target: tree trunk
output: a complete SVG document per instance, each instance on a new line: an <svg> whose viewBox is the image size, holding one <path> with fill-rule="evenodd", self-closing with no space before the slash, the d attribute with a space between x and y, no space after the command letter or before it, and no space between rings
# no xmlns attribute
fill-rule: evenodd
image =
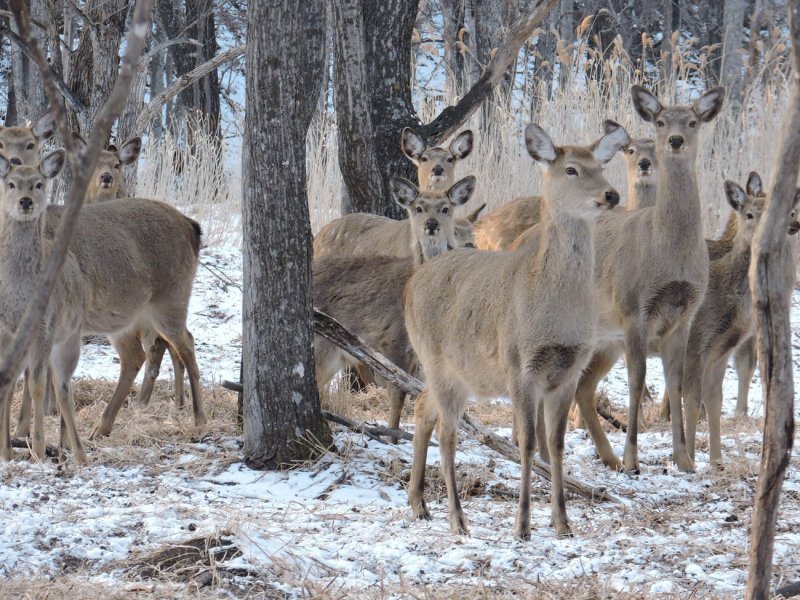
<svg viewBox="0 0 800 600"><path fill-rule="evenodd" d="M771 597L770 588L775 531L781 492L786 470L790 460L794 434L794 399L790 304L795 275L795 267L786 233L788 216L794 201L797 179L800 168L800 0L790 0L788 4L793 59L792 91L778 160L773 168L772 177L773 187L768 196L767 206L753 240L750 282L755 308L759 363L762 376L763 399L765 408L764 435L759 476L752 519L747 598L754 600Z"/></svg>
<svg viewBox="0 0 800 600"><path fill-rule="evenodd" d="M247 11L248 23L246 66L246 108L243 168L244 295L243 299L244 451L246 464L254 468L282 468L316 455L331 442L330 431L321 413L315 378L311 292L311 235L306 184L306 135L316 105L321 77L325 18L322 0L283 0L279 2L249 2Z"/></svg>
<svg viewBox="0 0 800 600"><path fill-rule="evenodd" d="M723 22L723 37L721 83L726 89L728 101L733 103L737 107L741 105L743 94L743 71L744 65L741 54L745 13L747 5L747 0L725 0Z"/></svg>
<svg viewBox="0 0 800 600"><path fill-rule="evenodd" d="M465 24L465 0L441 0L441 5L443 21L444 59L446 70L446 91L447 101L452 103L467 90L470 82L467 66L467 51L470 33Z"/></svg>
<svg viewBox="0 0 800 600"><path fill-rule="evenodd" d="M43 84L35 65L17 45L11 44L11 77L10 86L13 90L13 94L9 94L9 106L7 110L7 124L16 125L21 125L27 120L32 120L45 110L47 105ZM29 5L32 18L40 22L48 21L47 9L44 0L31 0ZM33 33L40 47L46 52L48 43L46 32L34 27ZM17 32L16 27L12 20L11 29Z"/></svg>

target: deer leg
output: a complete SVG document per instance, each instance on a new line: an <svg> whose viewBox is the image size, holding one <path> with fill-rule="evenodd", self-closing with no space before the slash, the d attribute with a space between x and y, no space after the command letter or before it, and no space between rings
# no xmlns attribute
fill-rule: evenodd
<svg viewBox="0 0 800 600"><path fill-rule="evenodd" d="M563 479L563 460L565 435L570 405L575 394L576 382L561 386L544 398L544 418L546 422L547 442L549 448L551 477L551 514L553 526L558 537L572 536L571 529L567 518L565 502Z"/></svg>
<svg viewBox="0 0 800 600"><path fill-rule="evenodd" d="M703 384L704 372L707 366L707 360L702 356L697 344L693 343L687 346L683 379L683 388L684 404L686 412L686 446L689 457L694 461L696 444L696 431L700 416L700 409L703 398Z"/></svg>
<svg viewBox="0 0 800 600"><path fill-rule="evenodd" d="M91 440L109 435L113 427L117 414L126 400L131 389L134 381L145 360L145 355L139 335L134 333L128 333L118 336L109 336L110 341L119 354L120 362L120 373L117 385L111 398L98 423L90 435Z"/></svg>
<svg viewBox="0 0 800 600"><path fill-rule="evenodd" d="M387 383L387 387L390 404L390 414L388 424L391 429L399 429L400 425L400 419L404 404L405 398L405 392L393 385ZM388 437L391 443L395 444L399 441L396 436L393 435Z"/></svg>
<svg viewBox="0 0 800 600"><path fill-rule="evenodd" d="M142 339L144 344L146 360L143 379L138 396L138 403L142 406L147 406L151 398L155 382L159 374L164 354L167 348L167 343L159 336L148 335L147 337Z"/></svg>
<svg viewBox="0 0 800 600"><path fill-rule="evenodd" d="M52 378L55 388L55 393L61 416L61 444L64 448L64 437L68 438L70 447L77 463L82 464L87 464L87 457L80 439L76 423L72 378L80 357L81 340L79 331L75 333L70 339L55 347L52 354L53 369L51 371Z"/></svg>
<svg viewBox="0 0 800 600"><path fill-rule="evenodd" d="M199 369L196 362L193 337L189 331L185 327L180 330L173 332L168 331L160 332L177 353L178 360L182 362L188 373L192 397L194 425L198 427L204 426L207 421L203 411L202 400L202 389L200 383Z"/></svg>
<svg viewBox="0 0 800 600"><path fill-rule="evenodd" d="M16 428L16 436L20 438L28 438L30 435L31 416L31 409L32 401L29 386L29 371L26 369L24 373L23 380L22 400Z"/></svg>
<svg viewBox="0 0 800 600"><path fill-rule="evenodd" d="M727 366L728 354L718 358L706 368L703 380L703 398L707 411L709 431L709 445L710 463L722 465L721 442L721 413L723 397L722 392L724 374Z"/></svg>
<svg viewBox="0 0 800 600"><path fill-rule="evenodd" d="M625 348L626 352L629 390L629 406L627 432L623 457L623 469L628 472L639 472L638 449L638 436L639 414L646 376L646 362L648 346L646 330L640 322L629 323L625 329Z"/></svg>
<svg viewBox="0 0 800 600"><path fill-rule="evenodd" d="M10 407L13 393L11 387L0 399L0 458L7 461L13 460L13 451L11 446L10 425L10 418L11 414Z"/></svg>
<svg viewBox="0 0 800 600"><path fill-rule="evenodd" d="M44 460L46 456L45 451L44 408L44 397L46 392L48 367L46 362L37 361L30 369L29 382L33 408L33 428L31 440L31 452L33 457L37 460Z"/></svg>
<svg viewBox="0 0 800 600"><path fill-rule="evenodd" d="M682 399L682 388L684 373L684 363L689 335L689 329L693 315L688 315L668 333L662 337L662 362L666 379L667 389L669 395L673 441L673 460L681 471L690 472L694 470L693 461L687 450L683 422Z"/></svg>
<svg viewBox="0 0 800 600"><path fill-rule="evenodd" d="M738 347L735 351L734 355L738 381L738 393L735 414L738 416L747 416L748 412L748 401L750 385L753 378L757 361L756 359L755 336L752 336Z"/></svg>
<svg viewBox="0 0 800 600"><path fill-rule="evenodd" d="M536 436L536 414L538 409L534 384L531 377L518 377L512 392L512 403L515 422L517 426L517 431L521 470L520 475L520 485L518 509L515 527L515 538L522 540L530 540L531 535L530 512L530 494L531 472Z"/></svg>
<svg viewBox="0 0 800 600"><path fill-rule="evenodd" d="M180 410L184 408L185 400L184 382L185 374L185 368L182 362L172 348L168 346L168 349L173 367L174 375L174 388L175 404L176 408Z"/></svg>
<svg viewBox="0 0 800 600"><path fill-rule="evenodd" d="M408 501L416 518L430 520L431 516L424 499L424 486L427 451L431 436L438 419L438 406L435 400L426 388L415 400L415 431L413 441L413 455L411 475L408 486Z"/></svg>
<svg viewBox="0 0 800 600"><path fill-rule="evenodd" d="M618 347L608 347L597 351L593 356L589 365L583 372L579 381L575 396L586 426L595 445L597 451L604 464L615 471L622 471L622 464L615 454L601 425L595 406L595 393L598 383L612 367L621 353Z"/></svg>

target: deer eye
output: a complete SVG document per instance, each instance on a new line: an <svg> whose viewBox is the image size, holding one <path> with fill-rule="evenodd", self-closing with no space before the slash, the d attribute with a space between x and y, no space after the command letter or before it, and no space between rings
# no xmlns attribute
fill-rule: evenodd
<svg viewBox="0 0 800 600"><path fill-rule="evenodd" d="M443 213L441 214L448 214L449 212L449 208L444 206L441 212Z"/></svg>
<svg viewBox="0 0 800 600"><path fill-rule="evenodd" d="M428 158L424 156L421 156L419 159L420 162L423 163L428 161Z"/></svg>
<svg viewBox="0 0 800 600"><path fill-rule="evenodd" d="M28 143L26 147L27 150L32 150L35 148L35 144L33 143Z"/></svg>
<svg viewBox="0 0 800 600"><path fill-rule="evenodd" d="M8 184L8 188L11 189L15 189L16 187L16 186L13 182L9 182Z"/></svg>
<svg viewBox="0 0 800 600"><path fill-rule="evenodd" d="M656 122L656 126L660 128L662 128L666 125L665 124L662 120L657 120Z"/></svg>
<svg viewBox="0 0 800 600"><path fill-rule="evenodd" d="M419 214L421 214L423 211L422 207L418 206L416 208L416 212Z"/></svg>
<svg viewBox="0 0 800 600"><path fill-rule="evenodd" d="M633 148L628 148L626 152L630 155L633 155L635 151Z"/></svg>
<svg viewBox="0 0 800 600"><path fill-rule="evenodd" d="M121 164L120 163L117 163L114 165L114 169L119 170L121 166Z"/></svg>
<svg viewBox="0 0 800 600"><path fill-rule="evenodd" d="M690 122L689 123L689 127L692 128L696 128L697 124L697 121L692 121Z"/></svg>
<svg viewBox="0 0 800 600"><path fill-rule="evenodd" d="M576 176L578 175L578 171L573 167L567 167L566 170L566 174L570 176Z"/></svg>
<svg viewBox="0 0 800 600"><path fill-rule="evenodd" d="M448 163L453 163L454 161L455 160L451 157L449 157L446 159Z"/></svg>
<svg viewBox="0 0 800 600"><path fill-rule="evenodd" d="M37 182L35 186L35 189L40 190L38 189L42 189L43 185L41 182Z"/></svg>
<svg viewBox="0 0 800 600"><path fill-rule="evenodd" d="M754 217L755 216L751 213L746 213L746 217L748 220L752 220Z"/></svg>

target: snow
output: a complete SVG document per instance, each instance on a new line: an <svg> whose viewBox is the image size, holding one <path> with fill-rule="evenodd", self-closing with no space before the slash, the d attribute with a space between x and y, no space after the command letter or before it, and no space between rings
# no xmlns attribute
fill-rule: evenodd
<svg viewBox="0 0 800 600"><path fill-rule="evenodd" d="M550 526L549 484L534 476L532 490L532 541L525 543L512 539L516 501L491 493L492 489L517 490L520 467L470 439L459 439L458 467L480 471L486 487L463 502L471 535L455 536L449 532L446 499L426 490L432 521L415 521L407 505L404 479L411 467L411 444L384 445L352 433L336 433L337 454L326 454L317 464L286 472L253 472L241 462L241 439L212 431L179 444L164 442L145 450L142 464L128 464L113 445L91 449L92 463L86 467L30 462L22 457L0 466L0 579L45 579L59 577L79 560L81 579L112 584L130 581L130 559L193 538L225 532L242 554L216 565L238 573L233 580L262 579L291 598L334 585L345 597L367 589L396 597L423 586L529 590L539 583L568 586L601 581L606 594L631 593L652 596L742 597L746 578L749 527L761 438L755 427L739 432L731 425L738 387L732 368L726 376L723 430L726 471L709 466L702 424L696 473L682 474L671 463L671 437L667 427L652 428L639 435L641 472L637 476L611 472L600 463L585 430L567 431L564 472L592 485L603 486L621 499L619 504L592 502L568 492L567 507L575 537L559 540ZM205 382L238 378L241 343L241 254L235 247L203 248L197 280L189 314L200 367ZM790 580L798 578L796 553L800 536L800 476L796 449L786 479L775 547L776 572ZM109 346L86 344L78 375L114 380L119 367ZM624 367L620 362L602 384L616 410L628 403ZM656 399L663 389L659 359L649 359L647 380ZM759 380L751 388L751 415L762 415ZM625 434L614 432L608 435L616 454L621 455ZM794 293L793 322L800 323L800 294ZM441 456L435 446L428 452L428 464L437 467ZM295 373L302 377L306 365L296 364ZM169 379L169 369L163 368L160 378ZM794 345L800 341L795 327Z"/></svg>

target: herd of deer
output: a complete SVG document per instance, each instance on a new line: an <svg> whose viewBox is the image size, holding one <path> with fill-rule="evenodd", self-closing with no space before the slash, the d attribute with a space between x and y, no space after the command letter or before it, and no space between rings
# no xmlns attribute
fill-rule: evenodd
<svg viewBox="0 0 800 600"><path fill-rule="evenodd" d="M454 218L455 209L469 201L476 184L474 176L454 182L455 163L471 153L472 132L461 133L448 148L429 148L410 128L402 131L401 148L418 169L419 188L397 176L390 182L394 199L408 211L409 219L399 222L368 214L351 214L325 225L314 240L313 302L402 368L424 377L426 389L415 401L414 453L407 498L416 518L431 519L423 494L427 449L433 429L437 429L452 532L467 533L467 523L458 498L455 471L456 431L469 398L510 397L522 469L515 536L530 539L530 474L535 447L550 464L552 523L558 535L570 535L564 500L562 467L565 431L570 407L574 402L603 462L613 470L638 471L637 435L648 353L660 353L667 386L661 413L670 417L674 462L681 471L693 471L697 423L702 404L708 415L710 461L721 463L720 432L723 375L730 356L735 353L740 391L736 413L746 415L748 390L755 366L753 309L748 280L751 242L767 198L759 174L751 172L745 188L726 180L723 190L733 212L720 240L704 240L696 168L699 129L720 113L725 89L711 88L690 106L665 106L641 85L631 89L635 112L654 127L653 139L632 139L621 125L606 120L604 135L588 146L557 146L543 129L531 123L524 132L527 151L543 170L541 196L517 198L479 219L481 207L466 219ZM628 427L622 461L615 455L600 424L595 403L596 386L624 353L629 383ZM359 367L351 356L317 335L315 347L318 386L324 386L345 366ZM613 210L621 196L604 178L602 168L620 150L625 156L628 180L627 210ZM390 428L398 428L405 394L390 386ZM788 234L798 233L799 192L792 211ZM796 268L792 258L785 264L791 282Z"/></svg>
<svg viewBox="0 0 800 600"><path fill-rule="evenodd" d="M473 132L463 132L446 148L429 148L410 128L402 131L402 151L417 167L420 187L398 176L391 180L392 196L410 215L402 222L366 214L351 214L327 224L314 239L313 302L405 370L423 375L428 386L415 402L414 457L407 498L417 518L431 518L423 496L427 446L437 427L452 531L466 534L468 525L458 498L454 465L457 426L470 397L510 396L522 468L515 536L530 538L530 472L535 447L552 468L552 523L558 535L570 535L564 500L562 467L565 433L570 406L575 402L603 462L613 470L638 470L637 434L648 352L660 352L667 382L663 413L671 418L674 462L683 472L694 469L696 426L702 404L708 413L710 460L721 462L720 431L723 373L734 351L741 384L737 413L746 413L747 393L755 365L753 308L748 283L751 241L766 200L760 175L751 172L745 189L727 180L723 190L734 211L720 240L704 240L696 170L698 131L721 111L724 89L710 89L691 106L664 106L646 88L632 87L635 112L655 127L654 139L632 139L621 125L606 120L604 135L588 146L556 146L545 130L531 123L524 132L527 151L543 170L541 196L517 198L480 219L482 206L462 219L453 214L470 200L477 184L473 176L454 182L455 163L471 154ZM64 268L24 365L24 394L16 435L29 438L32 403L33 425L30 447L34 456L43 458L45 399L52 387L61 415L61 443L82 463L87 460L75 423L71 378L78 363L82 334L107 335L121 358L118 385L91 437L108 435L142 365L147 362L139 402L148 402L163 354L169 349L175 366L176 401L182 405L184 367L189 375L195 425L205 424L194 344L186 320L201 238L200 225L164 202L131 198L117 199L122 166L137 160L142 141L136 138L118 148L111 146L101 154ZM0 347L8 347L36 288L63 208L48 204L47 181L58 175L65 161L64 149L39 157L40 147L55 131L55 119L48 112L30 127L0 128L0 176L3 185L0 218ZM624 353L628 370L629 418L622 463L615 455L600 424L594 400L597 384ZM318 385L325 386L344 366L358 366L350 355L317 335L315 348ZM628 180L627 211L613 210L621 196L603 177L603 166L621 150L626 158ZM0 457L11 459L10 392L0 400ZM398 429L405 393L390 386L390 428ZM791 216L789 234L798 232L797 200ZM794 260L787 260L786 271L794 275Z"/></svg>
<svg viewBox="0 0 800 600"><path fill-rule="evenodd" d="M78 463L86 463L86 455L76 428L71 379L79 360L82 335L107 335L119 355L121 369L117 387L91 437L108 435L142 365L148 363L139 401L147 403L164 353L168 347L176 365L176 401L183 401L183 368L188 372L196 426L205 424L193 338L185 325L202 235L199 225L166 203L138 198L115 199L119 191L122 166L137 160L142 141L137 137L118 148L111 146L101 152L64 266L23 366L25 385L16 434L28 438L33 404L33 428L30 445L32 454L39 459L45 456L44 418L45 398L52 389L61 415L61 446L71 448ZM31 126L0 128L0 169L2 209L0 213L0 347L8 349L25 311L35 294L64 207L48 204L47 181L61 172L67 153L59 148L40 159L41 145L55 133L55 117L48 112ZM0 457L9 460L12 456L10 429L11 391L0 399ZM83 152L85 141L75 133L79 152Z"/></svg>

